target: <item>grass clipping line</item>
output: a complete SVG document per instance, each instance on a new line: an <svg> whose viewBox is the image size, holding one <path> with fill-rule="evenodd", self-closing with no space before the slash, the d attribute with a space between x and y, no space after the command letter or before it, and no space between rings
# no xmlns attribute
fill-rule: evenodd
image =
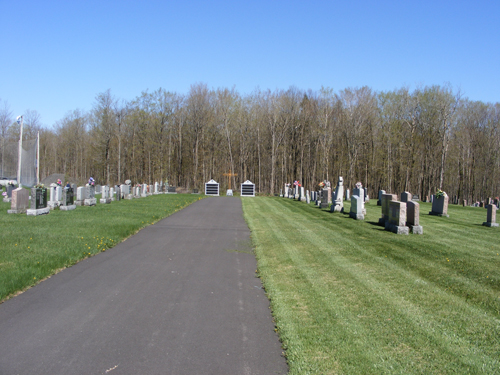
<svg viewBox="0 0 500 375"><path fill-rule="evenodd" d="M0 201L0 219L2 223L2 230L0 236L0 303L21 293L33 286L68 267L117 245L142 229L180 210L203 197L198 195L186 194L162 194L139 199L125 200L108 204L101 204L91 207L82 206L72 211L52 210L50 214L38 217L32 216L8 214L9 204Z"/></svg>
<svg viewBox="0 0 500 375"><path fill-rule="evenodd" d="M245 218L251 230L258 264L258 272L269 298L278 333L286 354L291 374L359 374L418 373L439 374L472 373L500 373L500 231L480 226L486 215L484 209L449 206L450 219L421 214L420 221L425 234L404 236L391 233L376 225L382 210L374 204L366 204L367 214L364 221L351 220L346 214L332 213L295 200L271 197L242 200ZM430 204L422 202L420 212L430 212ZM345 202L345 211L349 212L349 202Z"/></svg>

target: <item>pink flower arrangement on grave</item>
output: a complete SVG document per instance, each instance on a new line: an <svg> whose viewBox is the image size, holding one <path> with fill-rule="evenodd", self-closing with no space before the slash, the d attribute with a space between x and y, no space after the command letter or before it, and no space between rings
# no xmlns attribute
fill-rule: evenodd
<svg viewBox="0 0 500 375"><path fill-rule="evenodd" d="M355 185L357 189L361 189L362 187L362 183L361 182L357 182Z"/></svg>
<svg viewBox="0 0 500 375"><path fill-rule="evenodd" d="M297 180L295 181L294 182L294 186L299 186L300 188L301 185L299 181Z"/></svg>
<svg viewBox="0 0 500 375"><path fill-rule="evenodd" d="M7 192L3 192L2 195L2 196L6 197L7 196Z"/></svg>
<svg viewBox="0 0 500 375"><path fill-rule="evenodd" d="M58 186L62 186L62 182L59 178L56 183Z"/></svg>
<svg viewBox="0 0 500 375"><path fill-rule="evenodd" d="M91 178L90 176L88 183L88 185L93 186L95 185L95 181L92 176Z"/></svg>

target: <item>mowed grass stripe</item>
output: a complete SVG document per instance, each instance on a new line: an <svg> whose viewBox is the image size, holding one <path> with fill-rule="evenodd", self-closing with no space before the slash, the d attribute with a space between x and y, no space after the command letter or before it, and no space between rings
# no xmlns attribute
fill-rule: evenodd
<svg viewBox="0 0 500 375"><path fill-rule="evenodd" d="M244 212L253 234L259 265L259 271L270 297L280 335L288 351L287 355L292 373L410 373L414 372L445 373L477 371L497 371L499 354L498 331L498 302L495 287L473 278L482 267L482 261L492 261L493 252L483 260L469 265L474 271L469 279L467 272L457 275L455 266L445 259L452 255L461 257L481 248L463 246L468 233L445 228L454 224L444 217L429 234L426 229L427 219L423 214L421 220L426 235L422 236L397 236L368 223L377 221L380 214L380 208L368 206L367 222L358 222L338 213L332 214L290 199L260 198L253 200L244 200ZM485 245L493 245L499 236L478 226ZM451 232L453 236L463 235L441 249L440 245L444 232ZM459 282L460 288L450 289L447 284ZM484 292L473 290L479 285Z"/></svg>

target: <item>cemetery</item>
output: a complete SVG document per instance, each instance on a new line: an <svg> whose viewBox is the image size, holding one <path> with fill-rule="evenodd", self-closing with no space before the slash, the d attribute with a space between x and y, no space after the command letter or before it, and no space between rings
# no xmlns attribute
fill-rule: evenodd
<svg viewBox="0 0 500 375"><path fill-rule="evenodd" d="M492 292L500 283L500 233L496 219L498 201L488 200L480 207L449 204L446 192L433 195L428 203L421 201L411 192L403 191L399 195L380 189L376 199L368 200L368 189L359 182L350 187L344 185L343 176L338 176L334 190L326 180L309 190L298 181L284 184L278 197L256 197L256 185L250 180L241 183L237 192L241 199L246 219L252 234L259 274L270 297L279 336L291 355L306 361L312 359L295 351L295 339L286 332L299 329L310 315L317 323L302 329L303 339L316 343L315 337L323 338L308 350L328 353L336 347L358 356L368 351L376 355L386 355L382 343L395 335L402 338L399 345L413 345L414 350L404 354L394 354L390 362L405 368L426 353L430 356L426 367L448 360L449 353L461 353L461 348L438 331L429 332L415 324L423 321L428 325L444 324L444 328L470 342L476 336L495 329L495 320L480 317L481 311L492 314L497 303ZM203 195L164 184L127 183L110 186L90 180L82 186L63 187L59 185L29 189L12 188L9 202L1 202L4 227L26 225L25 220L31 220L22 238L15 236L6 237L6 248L26 251L31 256L8 258L0 249L0 266L8 262L27 270L28 278L9 273L0 275L0 300L37 283L55 270L49 267L32 268L31 264L42 257L42 250L50 246L37 234L56 228L59 245L53 250L60 261L58 268L68 267L80 260L107 250L142 227L149 225L197 200L221 195L219 182L213 179L206 181ZM371 332L366 346L357 346L355 334L346 335L335 321L325 316L343 316L355 330ZM469 313L455 315L452 321L443 324L442 317L449 315L449 305ZM499 349L493 341L486 339L491 350L482 349L481 355L491 355ZM417 343L430 335L434 343L427 348ZM482 322L474 327L466 324L470 318ZM478 310L475 300L486 301L485 307ZM472 345L467 351L471 357L478 348ZM482 291L472 286L476 283L483 284ZM91 218L95 225L81 225ZM309 366L321 368L313 359ZM450 286L446 279L459 280ZM384 329L380 330L380 322L387 322ZM411 315L405 313L406 309L415 309ZM491 369L494 363L486 363L486 368ZM6 278L13 279L14 283L5 283ZM291 298L294 302L290 304L283 302ZM421 216L420 209L430 214ZM481 238L472 243L469 238ZM355 297L356 304L348 304ZM456 370L465 369L458 364Z"/></svg>

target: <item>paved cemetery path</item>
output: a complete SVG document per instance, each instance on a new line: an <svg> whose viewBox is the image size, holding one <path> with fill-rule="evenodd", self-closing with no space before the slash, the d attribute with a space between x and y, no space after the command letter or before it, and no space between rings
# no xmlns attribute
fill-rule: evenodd
<svg viewBox="0 0 500 375"><path fill-rule="evenodd" d="M145 229L114 248L99 254L63 271L22 294L0 305L0 374L259 374L284 374L287 369L260 281L255 275L256 261L252 254L248 227L243 219L240 199L228 197L204 199Z"/></svg>

